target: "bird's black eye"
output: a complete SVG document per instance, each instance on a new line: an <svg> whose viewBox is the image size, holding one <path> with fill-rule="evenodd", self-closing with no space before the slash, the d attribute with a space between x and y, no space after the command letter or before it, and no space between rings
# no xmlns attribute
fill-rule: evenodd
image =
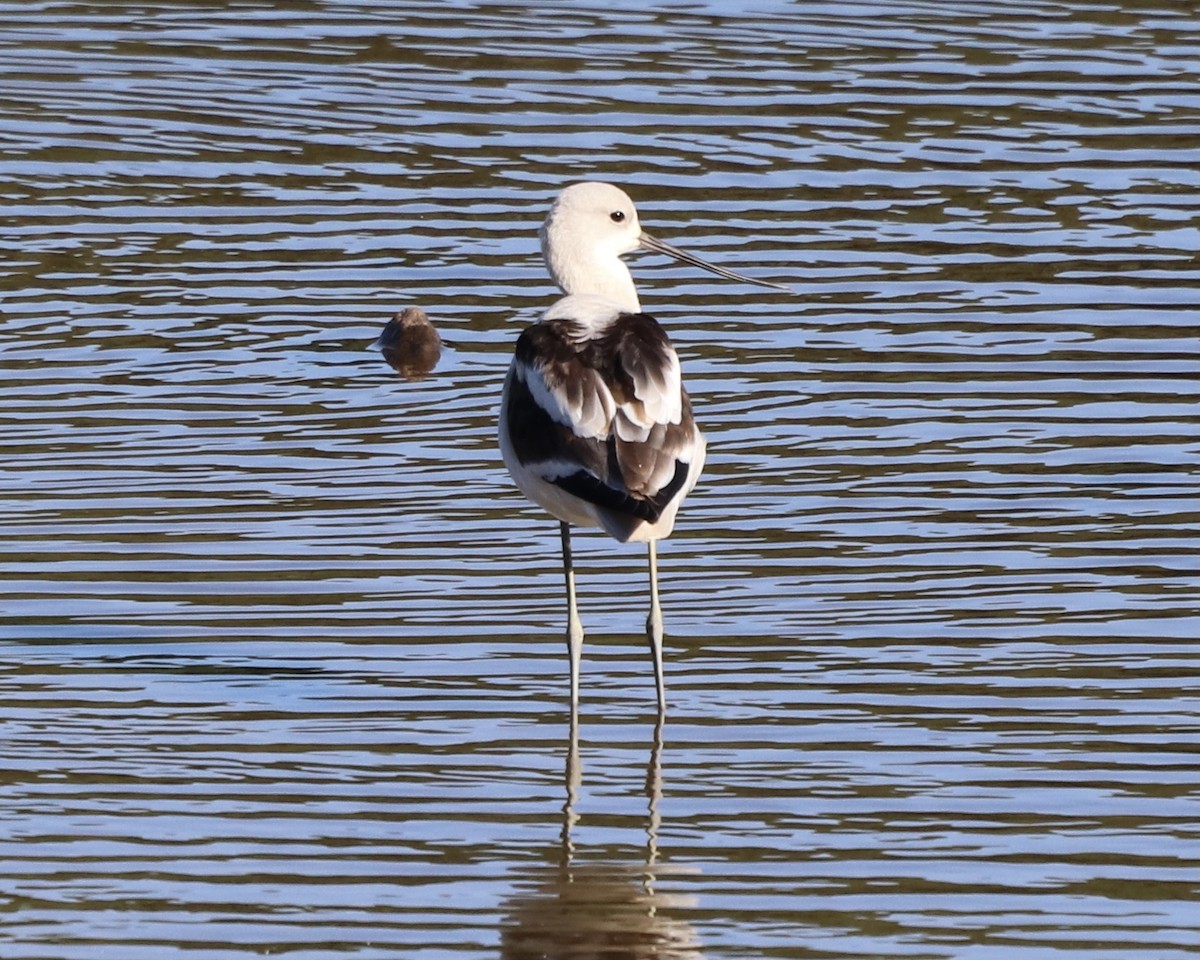
<svg viewBox="0 0 1200 960"><path fill-rule="evenodd" d="M624 212L620 210L615 210L610 215L610 219L614 222L619 223L624 221L626 216Z"/></svg>

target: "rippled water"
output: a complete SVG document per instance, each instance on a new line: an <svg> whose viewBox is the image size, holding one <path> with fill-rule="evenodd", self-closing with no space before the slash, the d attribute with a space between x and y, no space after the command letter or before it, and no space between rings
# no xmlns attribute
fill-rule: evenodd
<svg viewBox="0 0 1200 960"><path fill-rule="evenodd" d="M0 954L8 960L225 958L855 957L1174 960L1200 952L1200 683L1196 492L1199 467L1200 25L1185 3L547 4L195 3L0 3L0 488L2 495ZM718 280L650 256L634 263L645 306L670 328L710 444L709 467L662 551L670 718L657 729L645 641L643 553L587 533L575 538L588 647L578 736L568 727L557 528L511 489L493 440L497 396L516 335L555 296L537 254L536 227L559 186L582 177L622 183L653 232L737 269L797 287L796 297ZM407 383L364 347L406 305L425 308L452 349L432 377Z"/></svg>

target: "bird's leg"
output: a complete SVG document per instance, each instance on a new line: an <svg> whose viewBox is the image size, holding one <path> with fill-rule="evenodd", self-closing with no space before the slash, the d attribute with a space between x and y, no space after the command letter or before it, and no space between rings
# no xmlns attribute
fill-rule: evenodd
<svg viewBox="0 0 1200 960"><path fill-rule="evenodd" d="M666 704L662 653L663 623L659 599L656 546L656 541L650 539L648 543L649 559L649 579L651 604L647 622L647 634L650 644L654 667L658 706L660 716L665 712Z"/></svg>
<svg viewBox="0 0 1200 960"><path fill-rule="evenodd" d="M563 822L561 834L561 853L560 866L564 871L570 868L575 850L575 846L571 836L572 829L579 819L579 815L576 811L582 780L579 751L579 730L578 711L576 705L572 704L570 709L568 733L568 743L565 775L566 799L563 809Z"/></svg>
<svg viewBox="0 0 1200 960"><path fill-rule="evenodd" d="M569 524L560 521L563 560L568 606L568 616L567 639L570 668L570 703L573 711L577 706L579 698L579 680L583 635L582 624L577 611L574 573L572 560Z"/></svg>

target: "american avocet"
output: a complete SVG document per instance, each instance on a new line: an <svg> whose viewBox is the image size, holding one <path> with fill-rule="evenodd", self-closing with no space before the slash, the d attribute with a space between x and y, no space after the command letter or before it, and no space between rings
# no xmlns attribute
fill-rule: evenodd
<svg viewBox="0 0 1200 960"><path fill-rule="evenodd" d="M728 278L791 291L788 287L746 277L706 262L642 232L633 202L621 189L605 183L585 182L566 187L554 202L540 232L542 253L552 277L566 295L553 304L541 320L521 333L504 389L499 418L499 440L504 462L522 493L559 520L567 595L571 706L577 706L583 630L577 611L569 525L600 527L619 541L647 542L649 551L650 612L647 621L660 713L665 707L662 653L663 625L658 593L656 541L671 534L679 505L696 483L705 458L705 441L693 418L691 403L682 385L678 356L657 320L643 313L630 272L619 256L640 247L662 253Z"/></svg>

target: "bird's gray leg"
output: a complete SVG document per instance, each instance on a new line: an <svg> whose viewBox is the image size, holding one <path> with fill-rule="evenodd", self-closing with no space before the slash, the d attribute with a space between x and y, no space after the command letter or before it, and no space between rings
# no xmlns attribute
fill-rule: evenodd
<svg viewBox="0 0 1200 960"><path fill-rule="evenodd" d="M578 710L574 704L570 708L568 736L568 744L565 775L566 799L563 809L563 822L561 834L561 851L560 866L565 870L570 868L575 851L575 847L571 834L572 829L579 819L579 815L576 811L582 780L579 751L579 729Z"/></svg>
<svg viewBox="0 0 1200 960"><path fill-rule="evenodd" d="M651 605L647 621L647 633L650 644L654 667L659 714L664 714L666 706L662 652L663 630L663 622L659 599L656 546L656 541L650 539L648 543L649 553L649 574Z"/></svg>
<svg viewBox="0 0 1200 960"><path fill-rule="evenodd" d="M573 711L577 706L579 699L579 680L583 635L582 624L577 611L574 573L571 552L569 524L560 521L564 573L565 577L568 605L568 618L567 639L570 667L570 703Z"/></svg>

